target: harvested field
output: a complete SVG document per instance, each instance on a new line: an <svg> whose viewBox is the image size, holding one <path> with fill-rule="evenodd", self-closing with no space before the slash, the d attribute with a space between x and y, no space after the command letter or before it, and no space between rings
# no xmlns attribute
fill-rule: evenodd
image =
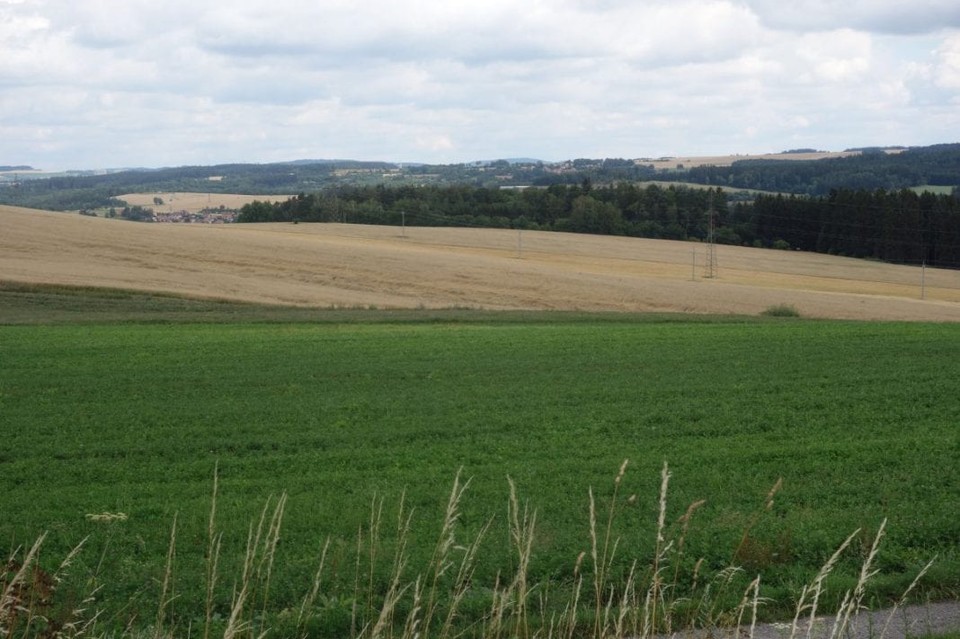
<svg viewBox="0 0 960 639"><path fill-rule="evenodd" d="M290 196L286 195L249 195L214 193L166 192L155 192L153 193L134 193L118 196L118 199L125 201L130 206L141 206L151 208L158 213L164 212L185 211L191 213L197 213L205 209L216 209L221 207L234 210L256 200L270 202L287 200ZM163 199L163 204L158 205L153 202L156 197Z"/></svg>
<svg viewBox="0 0 960 639"><path fill-rule="evenodd" d="M123 288L287 305L331 307L524 309L741 314L755 315L774 305L791 304L805 317L921 321L960 321L960 271L926 269L921 300L921 269L816 254L717 246L718 278L703 279L705 247L697 243L539 232L485 229L407 228L332 224L154 225L0 206L0 280Z"/></svg>
<svg viewBox="0 0 960 639"><path fill-rule="evenodd" d="M686 168L709 165L718 166L729 166L738 161L745 160L763 160L794 161L815 160L847 157L861 154L857 151L827 152L787 153L749 154L740 154L716 156L672 156L659 158L649 161L644 160L639 163L646 165L652 165L658 169L673 169L680 163Z"/></svg>

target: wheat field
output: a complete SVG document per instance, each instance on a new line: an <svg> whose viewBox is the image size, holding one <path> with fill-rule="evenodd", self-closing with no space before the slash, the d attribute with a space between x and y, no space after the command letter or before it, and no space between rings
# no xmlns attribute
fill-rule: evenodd
<svg viewBox="0 0 960 639"><path fill-rule="evenodd" d="M328 307L526 309L755 315L774 305L790 304L804 317L912 321L960 321L960 271L892 265L810 253L716 246L716 278L705 278L706 246L698 243L513 230L367 226L335 224L296 224L204 225L148 224L0 206L0 280L120 288L285 305Z"/></svg>

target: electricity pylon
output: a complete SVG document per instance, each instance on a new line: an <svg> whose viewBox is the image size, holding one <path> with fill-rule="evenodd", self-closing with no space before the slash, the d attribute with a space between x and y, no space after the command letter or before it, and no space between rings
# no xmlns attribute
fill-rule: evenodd
<svg viewBox="0 0 960 639"><path fill-rule="evenodd" d="M713 194L711 193L709 201L707 246L706 253L706 261L704 269L704 278L711 279L717 277L716 240L715 242L715 212L713 204Z"/></svg>

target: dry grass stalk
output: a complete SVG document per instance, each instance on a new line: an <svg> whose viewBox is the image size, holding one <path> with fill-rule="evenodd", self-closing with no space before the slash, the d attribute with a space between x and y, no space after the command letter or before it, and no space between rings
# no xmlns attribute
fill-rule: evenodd
<svg viewBox="0 0 960 639"><path fill-rule="evenodd" d="M693 624L701 628L710 629L723 624L724 615L722 610L718 610L718 607L724 599L724 595L735 579L742 571L738 566L727 566L716 574L711 582L707 583L698 601ZM717 589L712 586L718 584Z"/></svg>
<svg viewBox="0 0 960 639"><path fill-rule="evenodd" d="M266 621L272 572L275 559L276 548L279 541L281 526L287 500L287 496L284 492L278 500L271 519L257 571L257 585L262 584L262 598L260 634L264 634L266 630L265 625Z"/></svg>
<svg viewBox="0 0 960 639"><path fill-rule="evenodd" d="M360 593L359 584L363 543L363 528L362 523L358 528L357 536L356 557L354 568L354 578L353 595L351 609L351 624L350 637L357 637L358 604Z"/></svg>
<svg viewBox="0 0 960 639"><path fill-rule="evenodd" d="M155 626L155 635L158 639L163 636L163 630L169 605L171 604L175 597L172 593L173 579L173 568L176 551L176 535L178 514L175 513L171 527L170 538L162 582Z"/></svg>
<svg viewBox="0 0 960 639"><path fill-rule="evenodd" d="M37 539L26 554L13 576L4 586L3 591L0 595L0 635L5 637L9 636L18 620L18 613L22 611L30 611L33 606L24 606L22 585L26 583L26 577L30 572L37 555L46 537L46 533L42 533ZM8 565L15 565L17 550L8 562ZM27 627L29 627L30 620L28 616Z"/></svg>
<svg viewBox="0 0 960 639"><path fill-rule="evenodd" d="M279 539L280 524L286 500L286 493L276 503L266 531L264 529L272 498L268 498L261 513L256 530L251 523L248 532L247 548L245 553L239 591L235 591L230 614L224 634L224 639L231 639L251 629L252 622L243 618L248 600L255 599L255 589L263 581L268 588L270 570L273 562L276 545ZM263 596L266 601L267 592ZM265 630L261 629L261 635Z"/></svg>
<svg viewBox="0 0 960 639"><path fill-rule="evenodd" d="M234 592L231 610L224 633L224 639L232 639L243 631L246 626L242 619L242 615L250 587L249 580L250 567L253 561L252 557L256 547L252 523L248 530L247 546L240 583L240 590Z"/></svg>
<svg viewBox="0 0 960 639"><path fill-rule="evenodd" d="M375 569L380 546L384 504L384 498L375 494L371 502L370 516L368 524L368 568L366 592L366 603L364 614L368 619L372 615L375 605L373 598L374 589ZM401 510L403 501L402 497L401 502Z"/></svg>
<svg viewBox="0 0 960 639"><path fill-rule="evenodd" d="M852 617L859 613L862 608L862 601L867 583L877 572L872 567L874 560L879 549L880 542L885 533L886 519L884 519L879 528L866 558L861 566L859 578L852 592L846 593L840 606L830 639L834 639L845 636L847 628Z"/></svg>
<svg viewBox="0 0 960 639"><path fill-rule="evenodd" d="M657 614L663 600L662 576L663 564L670 546L666 541L664 532L665 530L667 499L670 476L667 462L665 460L661 472L661 480L655 550L653 561L646 609L650 616L649 627L651 632L657 632L659 628ZM668 620L665 614L663 620Z"/></svg>
<svg viewBox="0 0 960 639"><path fill-rule="evenodd" d="M760 601L759 593L760 581L759 574L747 587L744 592L741 600L736 610L736 627L735 636L741 636L741 631L743 616L748 608L751 612L751 623L750 627L749 638L752 639L754 634L757 618L757 612Z"/></svg>
<svg viewBox="0 0 960 639"><path fill-rule="evenodd" d="M214 597L218 575L218 564L222 538L222 534L216 532L216 515L218 488L219 463L216 461L214 469L210 511L207 530L208 540L205 561L205 622L203 639L209 639L213 614Z"/></svg>
<svg viewBox="0 0 960 639"><path fill-rule="evenodd" d="M93 604L96 599L96 589L87 595L78 605L82 607L73 608L70 613L69 619L64 622L59 630L54 636L58 639L75 639L89 634L95 635L94 630L100 615L99 611L94 612L92 616L86 617L87 607Z"/></svg>
<svg viewBox="0 0 960 639"><path fill-rule="evenodd" d="M790 632L789 639L795 639L798 629L799 617L809 611L808 619L807 639L811 639L820 597L823 591L823 586L826 579L832 571L844 551L859 533L861 529L857 529L842 543L821 568L812 582L801 590Z"/></svg>
<svg viewBox="0 0 960 639"><path fill-rule="evenodd" d="M509 589L514 602L513 608L514 622L514 636L524 638L529 636L527 600L529 594L528 577L528 570L536 522L536 511L530 512L526 503L521 515L514 482L508 478L510 493L508 508L508 515L511 538L517 554L517 565L515 577Z"/></svg>
<svg viewBox="0 0 960 639"><path fill-rule="evenodd" d="M591 555L594 567L594 587L595 609L594 635L598 637L603 635L606 622L609 614L609 610L604 611L603 601L609 567L613 562L618 541L611 542L613 523L619 489L629 463L628 458L622 462L614 481L614 490L608 508L607 519L602 548L598 548L598 540L596 526L596 506L592 488L589 489L590 515Z"/></svg>
<svg viewBox="0 0 960 639"><path fill-rule="evenodd" d="M614 637L623 637L627 635L629 630L635 630L636 626L636 620L634 616L633 623L628 623L629 619L636 610L635 583L637 563L635 560L631 566L627 579L622 591L618 614L614 629Z"/></svg>
<svg viewBox="0 0 960 639"><path fill-rule="evenodd" d="M366 639L379 639L389 632L393 626L393 620L396 607L409 586L401 586L401 581L408 559L406 550L412 518L412 512L406 514L405 507L405 495L402 495L397 520L397 544L394 557L391 580L386 592L376 621L372 627Z"/></svg>
<svg viewBox="0 0 960 639"><path fill-rule="evenodd" d="M889 626L892 620L896 614L899 608L905 604L910 594L922 578L935 562L937 558L935 555L918 573L911 583L891 609L878 638L876 639L884 639ZM905 632L904 635L909 634Z"/></svg>
<svg viewBox="0 0 960 639"><path fill-rule="evenodd" d="M701 507L706 504L706 500L699 500L689 504L685 514L678 519L677 523L681 525L681 530L676 547L676 552L675 567L673 581L673 587L676 588L678 584L679 574L680 567L684 556L684 548L686 537L693 514ZM694 577L694 588L696 583L696 576L697 570L695 570ZM696 567L699 568L700 562L699 560Z"/></svg>
<svg viewBox="0 0 960 639"><path fill-rule="evenodd" d="M422 620L421 615L423 594L424 590L420 576L418 576L412 588L413 594L411 609L407 616L401 636L404 639L416 639L421 636L420 628Z"/></svg>
<svg viewBox="0 0 960 639"><path fill-rule="evenodd" d="M497 572L492 590L491 602L491 606L484 625L482 636L488 639L498 639L501 637L503 628L503 620L507 604L507 592L501 589L501 574Z"/></svg>
<svg viewBox="0 0 960 639"><path fill-rule="evenodd" d="M764 513L772 509L775 495L782 488L783 480L781 476L775 483L766 496L764 502L763 507L754 513L751 519L745 527L740 541L732 557L731 564L736 564L741 556L741 553L749 538L749 534Z"/></svg>
<svg viewBox="0 0 960 639"><path fill-rule="evenodd" d="M429 636L429 631L438 606L439 592L441 579L453 565L450 555L456 544L456 525L460 517L459 505L463 495L470 483L470 479L461 485L462 466L456 474L444 515L440 534L428 567L432 570L432 579L423 625L423 636Z"/></svg>
<svg viewBox="0 0 960 639"><path fill-rule="evenodd" d="M572 594L568 603L562 612L561 617L561 622L558 626L557 636L561 639L573 639L577 626L577 614L579 607L580 596L582 591L583 579L581 572L582 563L585 556L585 552L581 552L578 556L574 568L574 576L575 580Z"/></svg>
<svg viewBox="0 0 960 639"><path fill-rule="evenodd" d="M325 567L327 555L331 541L330 535L328 536L323 546L318 565L313 581L312 588L304 598L301 604L297 620L297 635L300 636L307 611L312 609L321 588L322 578L323 571Z"/></svg>
<svg viewBox="0 0 960 639"><path fill-rule="evenodd" d="M40 568L38 556L46 537L45 533L37 538L20 563L16 558L19 549L12 554L3 573L2 590L0 594L0 637L12 637L17 630L22 637L41 636L64 638L81 636L93 628L99 616L98 611L87 617L87 608L94 600L96 588L86 594L76 606L71 606L67 613L55 618L47 617L48 612L53 604L53 599L66 577L68 571L86 542L86 537L70 551L54 573L50 574ZM7 580L8 571L14 572Z"/></svg>
<svg viewBox="0 0 960 639"><path fill-rule="evenodd" d="M452 592L451 600L449 604L445 621L439 635L440 639L448 639L453 632L455 620L463 600L469 589L477 564L477 558L481 544L493 522L491 518L480 530L472 543L463 549L463 556L460 563Z"/></svg>
<svg viewBox="0 0 960 639"><path fill-rule="evenodd" d="M94 612L92 616L86 617L87 609L95 600L96 592L100 589L94 588L79 602L78 607L71 608L67 618L61 621L59 630L54 634L59 639L65 639L69 637L79 637L85 634L93 628L100 615L100 611ZM57 589L63 581L69 568L88 539L85 538L69 552L52 577L52 582Z"/></svg>
<svg viewBox="0 0 960 639"><path fill-rule="evenodd" d="M589 508L589 518L590 552L593 565L594 597L595 606L594 615L594 625L593 636L599 636L600 630L602 603L602 593L603 587L601 583L602 570L600 566L596 526L596 505L592 487L588 488Z"/></svg>

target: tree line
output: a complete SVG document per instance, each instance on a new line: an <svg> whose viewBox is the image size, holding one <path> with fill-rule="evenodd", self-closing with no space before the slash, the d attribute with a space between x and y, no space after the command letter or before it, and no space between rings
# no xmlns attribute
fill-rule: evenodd
<svg viewBox="0 0 960 639"><path fill-rule="evenodd" d="M836 189L822 197L810 197L759 195L751 205L736 205L731 216L737 231L767 245L778 243L796 249L898 263L921 264L950 268L960 268L960 200L956 196L902 189L896 191Z"/></svg>
<svg viewBox="0 0 960 639"><path fill-rule="evenodd" d="M595 188L589 179L577 185L558 184L543 188L508 189L467 186L340 187L311 194L305 194L277 203L254 202L241 208L238 222L336 222L422 226L452 226L514 228L677 239L706 239L711 199L717 210L726 210L726 197L723 190L624 183Z"/></svg>
<svg viewBox="0 0 960 639"><path fill-rule="evenodd" d="M960 268L960 201L955 196L902 189L898 191L837 189L822 197L771 195L758 195L752 203L729 203L723 189L670 185L621 183L597 187L586 179L580 185L553 185L546 188L506 189L467 186L341 187L297 196L281 202L253 202L242 207L237 222L335 222L384 225L486 227L545 230L698 241L706 241L712 229L717 243L804 250L903 263Z"/></svg>
<svg viewBox="0 0 960 639"><path fill-rule="evenodd" d="M687 181L707 185L811 195L827 195L834 189L896 190L922 185L960 187L960 144L945 144L888 152L882 149L862 149L859 154L847 157L815 160L740 160L729 166L706 166L692 167L674 177Z"/></svg>

